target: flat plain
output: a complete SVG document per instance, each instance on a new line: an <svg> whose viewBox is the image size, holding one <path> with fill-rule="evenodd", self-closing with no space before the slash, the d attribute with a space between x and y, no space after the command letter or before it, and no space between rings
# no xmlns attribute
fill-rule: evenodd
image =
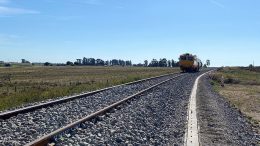
<svg viewBox="0 0 260 146"><path fill-rule="evenodd" d="M74 66L63 66L59 67L55 66L51 67L39 67L36 66L32 67L14 67L0 68L0 111L25 104L44 100L58 97L71 95L83 92L91 91L111 86L129 82L139 80L145 78L171 73L180 72L179 68L161 68L139 67L100 67Z"/></svg>

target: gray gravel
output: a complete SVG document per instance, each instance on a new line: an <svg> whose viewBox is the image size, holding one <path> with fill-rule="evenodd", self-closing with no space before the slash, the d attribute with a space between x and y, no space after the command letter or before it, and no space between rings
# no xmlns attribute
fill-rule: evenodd
<svg viewBox="0 0 260 146"><path fill-rule="evenodd" d="M210 80L208 76L204 76L200 80L197 97L197 108L200 131L199 135L201 144L207 146L215 145L228 146L242 146L257 145L257 140L260 144L260 137L253 131L252 126L242 114L238 110L231 106L227 100L218 94L214 92L210 83Z"/></svg>
<svg viewBox="0 0 260 146"><path fill-rule="evenodd" d="M0 145L23 145L36 139L57 129L62 127L83 117L106 106L134 93L167 79L177 75L168 76L159 78L132 85L127 85L118 87L105 91L99 93L94 95L74 100L64 103L50 107L44 108L31 112L24 114L18 115L6 120L0 120Z"/></svg>
<svg viewBox="0 0 260 146"><path fill-rule="evenodd" d="M80 126L71 130L71 131L59 136L54 143L61 146L66 145L127 145L175 145L173 146L183 145L186 126L187 124L187 108L192 87L195 80L199 73L195 73L191 74L188 74L175 80L170 81L148 92L121 106L116 110L96 119L95 119L90 122L86 122Z"/></svg>

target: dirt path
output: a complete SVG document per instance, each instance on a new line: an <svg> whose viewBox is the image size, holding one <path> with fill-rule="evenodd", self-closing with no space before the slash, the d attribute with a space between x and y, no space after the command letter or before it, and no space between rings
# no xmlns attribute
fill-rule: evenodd
<svg viewBox="0 0 260 146"><path fill-rule="evenodd" d="M205 76L200 79L197 97L197 107L199 131L199 137L201 145L205 146L216 145L222 145L220 146L226 145L231 146L255 145L259 144L259 136L254 132L252 127L247 120L238 110L231 106L230 106L229 102L218 94L213 91L212 87L209 80L208 75Z"/></svg>

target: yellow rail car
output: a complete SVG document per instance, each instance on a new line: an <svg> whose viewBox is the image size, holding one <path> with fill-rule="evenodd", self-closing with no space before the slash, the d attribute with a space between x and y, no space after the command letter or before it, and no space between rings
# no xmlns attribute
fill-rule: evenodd
<svg viewBox="0 0 260 146"><path fill-rule="evenodd" d="M200 59L198 59L196 55L192 55L192 54L187 53L185 54L180 55L179 61L180 69L184 72L195 72L199 71L202 67L202 63Z"/></svg>

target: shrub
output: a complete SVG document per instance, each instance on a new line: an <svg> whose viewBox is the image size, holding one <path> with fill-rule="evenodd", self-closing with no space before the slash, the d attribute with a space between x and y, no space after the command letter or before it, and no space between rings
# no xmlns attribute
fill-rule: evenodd
<svg viewBox="0 0 260 146"><path fill-rule="evenodd" d="M73 62L67 61L66 64L67 65L73 66L74 65Z"/></svg>
<svg viewBox="0 0 260 146"><path fill-rule="evenodd" d="M51 66L51 63L47 62L46 63L45 61L44 66Z"/></svg>
<svg viewBox="0 0 260 146"><path fill-rule="evenodd" d="M226 77L228 78L224 79L224 83L227 84L239 84L240 82L240 80L230 77Z"/></svg>
<svg viewBox="0 0 260 146"><path fill-rule="evenodd" d="M221 75L219 74L210 74L209 77L211 79L214 81L218 82L219 84L221 81Z"/></svg>
<svg viewBox="0 0 260 146"><path fill-rule="evenodd" d="M11 65L12 64L9 63L5 64L5 67L11 67Z"/></svg>

